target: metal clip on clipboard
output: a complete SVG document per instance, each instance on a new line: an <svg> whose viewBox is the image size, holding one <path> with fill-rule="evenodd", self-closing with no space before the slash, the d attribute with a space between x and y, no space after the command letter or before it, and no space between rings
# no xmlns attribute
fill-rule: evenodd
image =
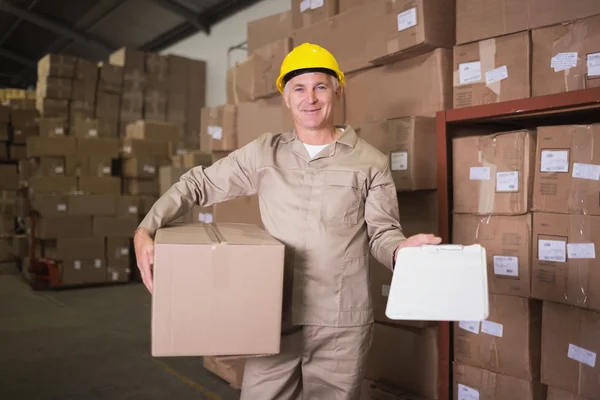
<svg viewBox="0 0 600 400"><path fill-rule="evenodd" d="M478 321L486 319L489 314L489 300L487 276L486 250L479 245L428 245L419 247L401 249L398 253L386 308L386 316L393 320L454 321Z"/></svg>

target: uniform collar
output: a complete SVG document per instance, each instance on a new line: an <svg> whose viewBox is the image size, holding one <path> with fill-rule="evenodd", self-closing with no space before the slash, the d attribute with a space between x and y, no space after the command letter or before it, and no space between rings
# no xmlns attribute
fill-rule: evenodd
<svg viewBox="0 0 600 400"><path fill-rule="evenodd" d="M336 125L336 128L344 129L342 135L338 138L336 142L345 145L349 147L354 148L358 139L358 136L354 129L349 125ZM287 143L297 139L297 135L295 129L292 129L282 134L282 142Z"/></svg>

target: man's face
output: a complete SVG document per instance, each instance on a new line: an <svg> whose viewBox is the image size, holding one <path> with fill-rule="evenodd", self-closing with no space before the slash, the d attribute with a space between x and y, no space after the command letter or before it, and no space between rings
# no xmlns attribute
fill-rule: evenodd
<svg viewBox="0 0 600 400"><path fill-rule="evenodd" d="M310 130L320 129L333 124L333 110L338 99L341 94L341 90L334 91L333 77L324 73L306 73L295 77L289 81L287 90L284 94L284 99L287 106L291 111L294 122L298 125Z"/></svg>

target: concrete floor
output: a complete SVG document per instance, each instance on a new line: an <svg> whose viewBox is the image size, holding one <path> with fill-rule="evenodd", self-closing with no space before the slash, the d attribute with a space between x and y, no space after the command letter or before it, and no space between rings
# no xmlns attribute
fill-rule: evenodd
<svg viewBox="0 0 600 400"><path fill-rule="evenodd" d="M201 358L151 358L150 353L150 296L141 283L94 288L34 292L19 274L0 275L0 399L47 400L143 399L147 400L186 399L230 400L239 398L239 392L203 368Z"/></svg>

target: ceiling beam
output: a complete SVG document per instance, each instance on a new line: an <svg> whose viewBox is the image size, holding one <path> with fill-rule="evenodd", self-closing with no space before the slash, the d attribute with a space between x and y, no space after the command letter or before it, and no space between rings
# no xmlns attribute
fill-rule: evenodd
<svg viewBox="0 0 600 400"><path fill-rule="evenodd" d="M174 13L185 19L197 29L197 30L205 32L207 35L210 34L210 27L208 23L200 18L200 16L195 13L187 8L181 5L170 0L152 0L157 4L163 8Z"/></svg>
<svg viewBox="0 0 600 400"><path fill-rule="evenodd" d="M94 38L68 26L68 25L37 13L28 10L7 0L0 0L0 10L13 14L29 22L62 36L67 37L73 40L97 47L103 51L108 52L112 51L111 46L105 43L101 39Z"/></svg>
<svg viewBox="0 0 600 400"><path fill-rule="evenodd" d="M3 57L10 59L26 66L34 68L37 64L36 61L17 53L7 49L0 48L0 56Z"/></svg>

